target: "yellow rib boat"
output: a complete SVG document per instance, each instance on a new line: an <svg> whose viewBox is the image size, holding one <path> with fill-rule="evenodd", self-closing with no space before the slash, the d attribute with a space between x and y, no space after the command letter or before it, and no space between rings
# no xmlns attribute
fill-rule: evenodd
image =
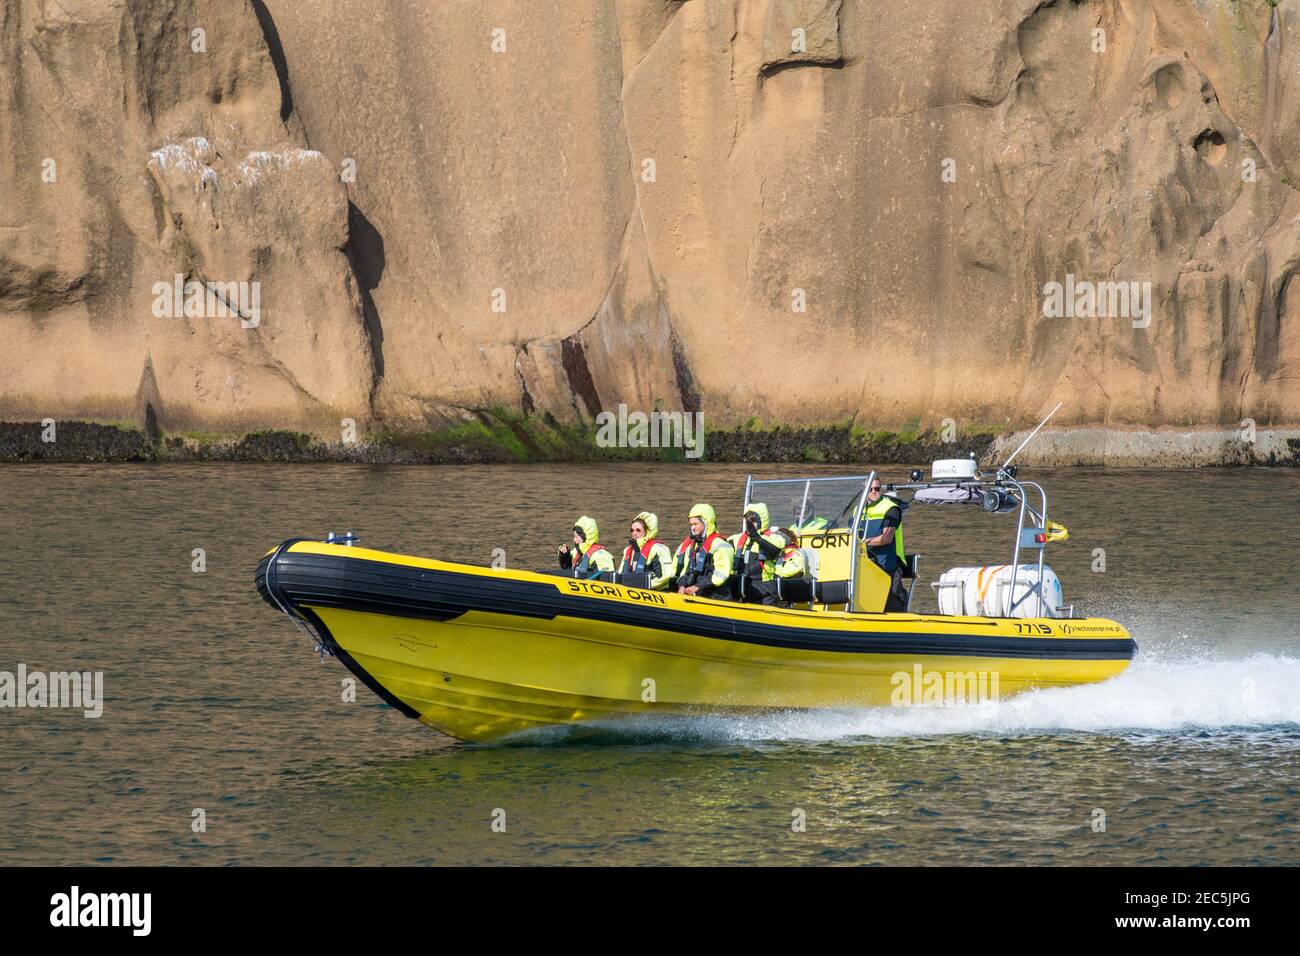
<svg viewBox="0 0 1300 956"><path fill-rule="evenodd" d="M539 728L652 714L695 715L985 702L1031 689L1103 681L1126 669L1136 649L1126 628L1108 619L1067 617L1055 599L1046 600L1041 548L1055 527L1046 521L1046 495L1040 511L1026 505L1026 485L1000 470L996 479L942 479L890 487L891 492L933 490L983 501L987 510L1021 510L1013 567L1021 576L1019 592L1014 577L1001 614L883 612L892 581L867 555L860 515L873 475L832 479L854 490L852 520L800 538L816 567L797 607L764 606L654 591L615 579L581 579L549 573L480 567L396 554L331 541L289 540L267 553L256 570L256 584L264 599L309 632L323 652L334 655L369 688L402 713L457 739L481 742ZM966 578L937 582L949 610ZM1039 548L1038 575L1019 559L1022 545ZM746 486L745 507L755 492L783 491L752 479ZM818 479L796 479L806 503Z"/></svg>

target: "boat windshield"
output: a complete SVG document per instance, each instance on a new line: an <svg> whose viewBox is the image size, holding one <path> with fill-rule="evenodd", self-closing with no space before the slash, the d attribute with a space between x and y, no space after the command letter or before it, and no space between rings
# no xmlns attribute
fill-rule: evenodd
<svg viewBox="0 0 1300 956"><path fill-rule="evenodd" d="M749 483L747 503L762 502L768 506L770 525L786 527L796 530L806 529L813 530L851 527L855 509L862 497L868 475L842 478L808 479L754 480Z"/></svg>

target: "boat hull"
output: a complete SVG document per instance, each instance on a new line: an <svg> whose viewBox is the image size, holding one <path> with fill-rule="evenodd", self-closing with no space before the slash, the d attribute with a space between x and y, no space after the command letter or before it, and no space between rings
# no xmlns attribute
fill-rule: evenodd
<svg viewBox="0 0 1300 956"><path fill-rule="evenodd" d="M352 672L401 712L459 740L487 741L543 727L629 718L636 715L750 714L782 710L858 708L995 700L1031 689L1102 681L1126 669L1136 648L1124 627L1105 619L1012 620L903 614L850 614L742 605L518 571L501 571L305 541L286 543L263 559L256 578L267 602L304 620Z"/></svg>

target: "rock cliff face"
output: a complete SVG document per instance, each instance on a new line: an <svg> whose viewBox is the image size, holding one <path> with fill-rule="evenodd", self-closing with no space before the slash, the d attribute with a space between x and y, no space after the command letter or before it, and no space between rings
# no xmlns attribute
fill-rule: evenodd
<svg viewBox="0 0 1300 956"><path fill-rule="evenodd" d="M1057 424L1180 426L1300 422L1300 2L1258 0L605 0L543 4L520 0L7 0L0 14L0 418L133 420L171 431L239 431L278 426L336 434L345 418L366 429L440 429L484 409L543 414L572 425L613 407L703 410L710 427L756 419L797 425L852 421L871 427L1021 424L1064 400ZM1044 315L1052 282L1072 295L1064 316Z"/></svg>

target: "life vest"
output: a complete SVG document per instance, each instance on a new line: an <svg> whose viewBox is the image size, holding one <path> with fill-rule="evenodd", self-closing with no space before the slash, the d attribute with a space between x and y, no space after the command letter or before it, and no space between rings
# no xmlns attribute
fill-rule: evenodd
<svg viewBox="0 0 1300 956"><path fill-rule="evenodd" d="M713 569L712 548L716 542L727 540L715 531L707 535L698 545L689 534L679 547L678 553L684 555L683 576L692 575L699 577L711 574Z"/></svg>
<svg viewBox="0 0 1300 956"><path fill-rule="evenodd" d="M775 573L776 577L790 578L802 576L806 569L806 563L801 550L797 547L786 547L782 552L776 566Z"/></svg>
<svg viewBox="0 0 1300 956"><path fill-rule="evenodd" d="M635 551L631 545L625 548L622 561L627 564L629 570L638 573L647 573L653 547L661 542L656 538L648 538L643 543L639 551Z"/></svg>
<svg viewBox="0 0 1300 956"><path fill-rule="evenodd" d="M598 552L609 552L603 544L597 543L592 545L583 553L581 558L574 567L574 577L584 577L592 573L591 564L591 559L592 555ZM600 573L598 568L595 573Z"/></svg>
<svg viewBox="0 0 1300 956"><path fill-rule="evenodd" d="M869 539L881 533L883 520L890 510L899 509L899 524L895 526L892 546L888 544L869 548L871 558L885 571L891 572L900 564L905 564L905 557L902 526L902 503L883 494L875 503L869 504L862 514L867 521L864 536Z"/></svg>
<svg viewBox="0 0 1300 956"><path fill-rule="evenodd" d="M750 540L747 531L740 533L734 547L738 553L743 552ZM766 536L763 531L760 531L760 535Z"/></svg>
<svg viewBox="0 0 1300 956"><path fill-rule="evenodd" d="M736 558L735 563L735 569L737 573L747 574L751 577L758 577L765 581L770 579L774 576L769 560L757 546L750 552L746 550L751 540L747 531L740 534L735 545ZM757 563L753 567L750 563L751 558ZM761 530L759 534L766 537ZM758 570L751 570L751 566Z"/></svg>

